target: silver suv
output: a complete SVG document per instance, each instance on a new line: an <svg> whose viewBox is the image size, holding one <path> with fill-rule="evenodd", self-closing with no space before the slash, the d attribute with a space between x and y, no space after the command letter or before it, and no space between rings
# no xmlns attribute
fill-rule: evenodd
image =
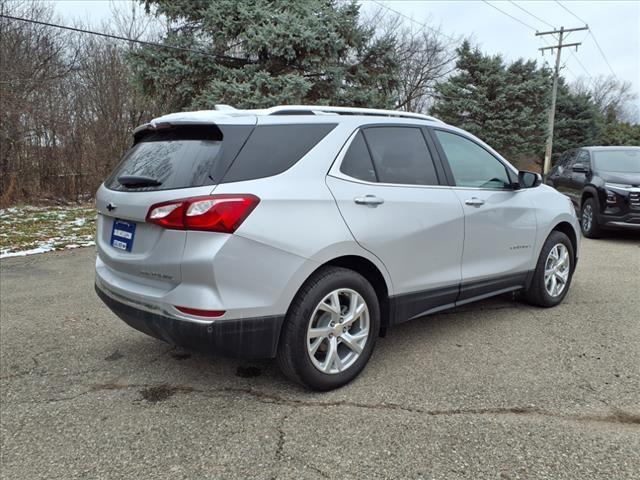
<svg viewBox="0 0 640 480"><path fill-rule="evenodd" d="M519 291L528 302L547 308L559 304L567 293L578 256L579 227L570 199L542 183L539 174L518 171L489 146L466 132L428 116L392 111L316 106L283 106L262 110L238 110L222 106L217 110L170 114L135 129L133 146L97 193L98 220L96 274L96 292L117 315L134 328L172 344L246 358L276 357L285 375L316 391L337 388L356 377L370 358L378 336L397 323L506 292Z"/></svg>

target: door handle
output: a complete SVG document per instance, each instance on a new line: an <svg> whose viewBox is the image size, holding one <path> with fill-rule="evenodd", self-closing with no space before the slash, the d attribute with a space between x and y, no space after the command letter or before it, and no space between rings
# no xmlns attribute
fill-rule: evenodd
<svg viewBox="0 0 640 480"><path fill-rule="evenodd" d="M484 200L476 197L472 197L472 198L465 200L465 204L467 205L479 207L485 203Z"/></svg>
<svg viewBox="0 0 640 480"><path fill-rule="evenodd" d="M384 199L377 197L373 195L367 195L363 197L355 197L354 200L355 203L361 205L366 205L374 207L380 205L384 203Z"/></svg>

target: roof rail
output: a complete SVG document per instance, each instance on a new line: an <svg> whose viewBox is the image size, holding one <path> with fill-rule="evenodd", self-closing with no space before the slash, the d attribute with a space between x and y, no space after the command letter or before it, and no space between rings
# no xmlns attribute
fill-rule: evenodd
<svg viewBox="0 0 640 480"><path fill-rule="evenodd" d="M283 105L273 107L263 110L264 114L269 115L292 115L311 114L320 115L327 114L384 116L402 118L409 118L440 122L442 121L432 116L416 113L392 110L346 107L311 105Z"/></svg>

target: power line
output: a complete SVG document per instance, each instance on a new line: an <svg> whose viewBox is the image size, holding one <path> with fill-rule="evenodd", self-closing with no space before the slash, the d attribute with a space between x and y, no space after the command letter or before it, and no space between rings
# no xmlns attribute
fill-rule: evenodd
<svg viewBox="0 0 640 480"><path fill-rule="evenodd" d="M589 29L589 33L593 39L598 49L609 69L614 77L617 77L616 73L615 73L610 64L605 54L604 53L591 29Z"/></svg>
<svg viewBox="0 0 640 480"><path fill-rule="evenodd" d="M590 27L587 36L591 35L601 55L608 67L613 76L617 78L617 76L610 64L605 54L593 32L593 31ZM588 23L579 17L573 12L558 0L554 1L559 5L566 11L578 20L588 27Z"/></svg>
<svg viewBox="0 0 640 480"><path fill-rule="evenodd" d="M561 67L560 66L560 70L565 69L573 76L576 81L578 79L578 77L571 69L567 64L568 60L565 60L565 61Z"/></svg>
<svg viewBox="0 0 640 480"><path fill-rule="evenodd" d="M377 0L371 0L376 4L381 7L385 8L385 9L394 13L422 27L432 31L434 33L442 35L454 42L458 42L458 40L452 36L447 34L424 23L420 22L409 16L395 9L388 6Z"/></svg>
<svg viewBox="0 0 640 480"><path fill-rule="evenodd" d="M555 0L556 3L566 11L580 22L584 24L585 25L587 25L587 22L586 22L579 17L565 6L558 0Z"/></svg>
<svg viewBox="0 0 640 480"><path fill-rule="evenodd" d="M509 0L509 2L532 17L543 23L551 28L555 29L556 27L547 22L534 14L530 12L523 7L519 5L512 0Z"/></svg>
<svg viewBox="0 0 640 480"><path fill-rule="evenodd" d="M57 24L7 15L0 13L0 18L4 18L12 20L41 25L49 27L72 31L79 33L94 35L119 40L160 48L166 48L185 52L196 53L218 59L237 62L250 63L254 62L235 57L207 52L200 50L196 50L183 47L169 45L129 38L111 34Z"/></svg>
<svg viewBox="0 0 640 480"><path fill-rule="evenodd" d="M513 1L508 0L513 4L520 9L526 13L527 13L541 22L555 29L555 27L541 18L533 14L519 5ZM589 78L591 79L591 76L589 72L584 66L576 54L570 49L570 54L576 61ZM562 68L566 68L575 78L578 78L576 74L572 71L565 60ZM590 33L588 32L580 43L583 43ZM543 37L539 37L541 38L549 45L548 41ZM554 38L558 38L554 36Z"/></svg>
<svg viewBox="0 0 640 480"><path fill-rule="evenodd" d="M589 79L593 78L591 76L591 75L588 70L587 70L574 52L570 50L570 52L572 56L576 61L582 69L586 74Z"/></svg>
<svg viewBox="0 0 640 480"><path fill-rule="evenodd" d="M585 73L589 79L592 79L591 75L587 69L585 68L583 64L573 50L569 50L571 55L579 65ZM565 61L563 68L565 67L576 79L578 78L574 72L570 69L568 65L566 65L567 62ZM580 43L584 43L590 32L588 31ZM549 23L538 17L535 17L539 20L547 25L551 25ZM510 0L514 4L526 12L526 10ZM549 44L544 37L539 37L542 38L548 46ZM552 36L557 40L558 37ZM554 28L556 27L551 27Z"/></svg>
<svg viewBox="0 0 640 480"><path fill-rule="evenodd" d="M534 31L538 30L525 22L510 14L496 6L490 3L486 0L482 0L484 3L488 5L497 10L503 14L511 18L517 22Z"/></svg>

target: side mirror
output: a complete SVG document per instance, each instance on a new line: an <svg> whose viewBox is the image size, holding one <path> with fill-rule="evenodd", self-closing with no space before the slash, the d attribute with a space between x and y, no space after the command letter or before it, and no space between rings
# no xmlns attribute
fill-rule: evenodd
<svg viewBox="0 0 640 480"><path fill-rule="evenodd" d="M589 167L586 165L582 163L576 163L572 166L572 170L575 172L580 173L588 173L589 171Z"/></svg>
<svg viewBox="0 0 640 480"><path fill-rule="evenodd" d="M538 173L527 171L518 171L518 186L521 188L534 188L538 186L542 183L542 176Z"/></svg>

